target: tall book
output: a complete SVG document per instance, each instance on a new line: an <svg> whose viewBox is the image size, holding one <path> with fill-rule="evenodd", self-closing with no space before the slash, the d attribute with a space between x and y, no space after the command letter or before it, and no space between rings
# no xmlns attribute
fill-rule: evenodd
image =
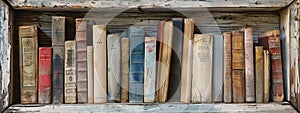
<svg viewBox="0 0 300 113"><path fill-rule="evenodd" d="M93 28L93 37L94 55L94 103L106 103L107 101L107 76L106 78L107 72L107 67L106 48L106 32L107 30L105 25L94 25Z"/></svg>
<svg viewBox="0 0 300 113"><path fill-rule="evenodd" d="M256 102L259 103L263 102L264 98L264 86L263 88L264 84L264 58L263 47L261 46L255 46L255 86L256 92L255 90L256 94Z"/></svg>
<svg viewBox="0 0 300 113"><path fill-rule="evenodd" d="M183 42L184 36L183 32L184 24L183 18L174 18L172 19L173 23L173 34L172 51L170 72L169 79L169 87L167 99L170 102L179 102L180 100L180 90L181 72L182 53L183 47Z"/></svg>
<svg viewBox="0 0 300 113"><path fill-rule="evenodd" d="M20 80L21 85L20 89L21 95L20 93L21 100L21 104L30 104L37 103L38 99L37 98L37 80L38 64L37 66L38 60L38 35L37 26L20 26L19 29L19 33L20 61Z"/></svg>
<svg viewBox="0 0 300 113"><path fill-rule="evenodd" d="M284 97L283 82L282 62L281 53L280 33L280 31L279 30L273 30L266 32L264 35L259 38L259 42L263 45L265 49L269 50L271 58L271 69L272 91L271 96L272 94L272 100L276 102L280 102L283 101Z"/></svg>
<svg viewBox="0 0 300 113"><path fill-rule="evenodd" d="M217 102L222 102L223 100L223 82L224 78L223 78L225 70L224 67L224 39L222 35L214 35L213 46L213 80L212 97L212 101Z"/></svg>
<svg viewBox="0 0 300 113"><path fill-rule="evenodd" d="M88 86L88 103L94 103L94 56L93 52L94 54L93 46L87 46L87 70L88 84L87 82Z"/></svg>
<svg viewBox="0 0 300 113"><path fill-rule="evenodd" d="M157 52L157 59L156 57L157 63L157 68L156 75L159 75L160 73L161 68L161 64L160 59L161 61L162 52L161 54L162 49L163 41L162 43L163 35L163 29L165 21L159 21L157 31L157 49L156 54ZM160 81L160 78L158 77L156 77L156 85L155 90L156 88L156 94L154 94L158 96L155 96L155 101L158 101L159 99L157 90L160 89L161 85L159 81Z"/></svg>
<svg viewBox="0 0 300 113"><path fill-rule="evenodd" d="M143 102L144 86L144 50L145 46L144 41L145 40L144 35L144 30L142 27L138 26L133 26L129 28L130 42L130 66L129 85L129 102L134 103Z"/></svg>
<svg viewBox="0 0 300 113"><path fill-rule="evenodd" d="M154 102L155 96L155 88L156 70L156 38L154 37L145 37L145 57L144 74L144 102Z"/></svg>
<svg viewBox="0 0 300 113"><path fill-rule="evenodd" d="M230 32L225 32L223 33L224 41L224 69L225 67L224 72L224 89L223 94L224 92L223 96L224 102L232 102L232 53L231 55L232 51L231 47L232 39L232 33Z"/></svg>
<svg viewBox="0 0 300 113"><path fill-rule="evenodd" d="M245 64L244 61L244 35L242 31L233 31L232 34L232 85L233 87L232 92L233 102L244 102L245 98L244 91L245 90L244 85L244 71Z"/></svg>
<svg viewBox="0 0 300 113"><path fill-rule="evenodd" d="M120 74L121 68L121 38L120 34L109 34L107 37L107 72L108 82L107 80L108 86L107 92L108 94L108 101L111 102L120 102L121 92L121 82L120 84L121 78L121 72Z"/></svg>
<svg viewBox="0 0 300 113"><path fill-rule="evenodd" d="M269 89L270 85L270 57L269 52L268 50L264 50L264 54L263 52L264 56L263 55L264 59L264 67L263 65L264 70L264 74L263 77L264 75L263 79L264 78L263 82L264 80L264 86L263 84L264 92L263 90L264 94L263 92L264 97L263 98L265 103L269 102L269 95L270 87Z"/></svg>
<svg viewBox="0 0 300 113"><path fill-rule="evenodd" d="M129 91L128 93L129 87L129 58L129 38L122 38L121 43L121 47L122 45L121 50L122 51L121 54L122 54L121 57L122 62L121 66L122 66L121 68L122 72L121 89L121 102L124 103L128 102L129 100Z"/></svg>
<svg viewBox="0 0 300 113"><path fill-rule="evenodd" d="M192 76L192 68L193 62L192 64L193 58L192 60L193 54L193 48L194 30L194 20L192 19L185 19L184 22L184 30L183 49L182 64L181 73L181 85L180 98L180 102L182 102L189 103L191 100Z"/></svg>
<svg viewBox="0 0 300 113"><path fill-rule="evenodd" d="M63 101L64 84L63 80L64 76L64 54L65 36L65 17L61 16L53 16L52 19L52 49L53 53L52 60L52 83L53 81L52 88L52 103L58 103L62 104L64 100Z"/></svg>
<svg viewBox="0 0 300 113"><path fill-rule="evenodd" d="M193 103L204 102L211 102L212 100L212 85L213 79L212 81L213 69L213 35L203 34L195 34L194 37L194 42L193 61L192 88L192 101Z"/></svg>
<svg viewBox="0 0 300 113"><path fill-rule="evenodd" d="M161 57L159 63L160 61L160 71L157 76L158 80L159 89L157 89L157 95L156 95L158 99L157 101L160 102L166 102L167 100L167 96L169 81L170 68L172 52L172 48L173 32L173 22L171 21L165 21L163 28L162 38L162 42L163 44L161 45L162 50L160 51Z"/></svg>
<svg viewBox="0 0 300 113"><path fill-rule="evenodd" d="M38 103L45 104L50 104L51 100L51 76L52 52L52 48L50 47L43 47L39 48L39 77L38 86Z"/></svg>
<svg viewBox="0 0 300 113"><path fill-rule="evenodd" d="M77 57L76 61L77 67L77 88L77 102L80 103L86 103L88 102L87 95L88 91L87 93L87 32L86 34L87 28L87 24L85 19L79 18L80 19L76 19L76 46L77 44L76 53Z"/></svg>
<svg viewBox="0 0 300 113"><path fill-rule="evenodd" d="M65 103L76 103L76 69L76 42L74 41L66 41L65 44L65 66L64 64L65 68L64 87L65 91L64 92L64 97Z"/></svg>
<svg viewBox="0 0 300 113"><path fill-rule="evenodd" d="M244 30L244 35L245 41L244 39L245 51L245 94L246 102L254 102L255 100L255 87L254 80L255 82L254 75L254 60L253 55L254 57L253 46L253 28L251 27L245 27Z"/></svg>

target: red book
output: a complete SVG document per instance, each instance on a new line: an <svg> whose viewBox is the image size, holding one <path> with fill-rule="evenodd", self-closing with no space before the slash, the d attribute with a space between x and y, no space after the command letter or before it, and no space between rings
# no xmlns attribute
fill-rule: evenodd
<svg viewBox="0 0 300 113"><path fill-rule="evenodd" d="M38 103L45 103L50 104L51 100L51 72L52 54L52 48L48 47L43 47L39 48L39 74L38 97Z"/></svg>

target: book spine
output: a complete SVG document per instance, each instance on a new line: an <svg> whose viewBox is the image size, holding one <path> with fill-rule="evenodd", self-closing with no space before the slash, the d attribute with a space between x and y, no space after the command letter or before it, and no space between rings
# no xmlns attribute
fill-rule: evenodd
<svg viewBox="0 0 300 113"><path fill-rule="evenodd" d="M53 81L52 88L52 103L57 104L57 103L62 104L64 100L63 101L63 96L64 88L63 90L64 84L63 80L64 76L64 57L65 33L65 17L59 16L56 16L52 17L52 48L53 52L52 59L52 83Z"/></svg>
<svg viewBox="0 0 300 113"><path fill-rule="evenodd" d="M51 73L52 55L52 48L46 47L42 47L44 48L39 48L39 77L38 98L38 103L44 104L42 103L50 104L51 100Z"/></svg>
<svg viewBox="0 0 300 113"><path fill-rule="evenodd" d="M194 37L194 48L193 61L192 88L192 101L193 103L204 102L211 102L212 98L212 82L213 60L213 35L201 34L195 34Z"/></svg>
<svg viewBox="0 0 300 113"><path fill-rule="evenodd" d="M155 96L155 88L156 70L156 38L154 37L145 37L145 55L144 78L144 102L154 102Z"/></svg>
<svg viewBox="0 0 300 113"><path fill-rule="evenodd" d="M161 63L160 71L158 75L159 83L158 81L159 89L157 89L157 94L159 98L158 97L158 102L166 102L167 100L167 96L169 81L170 68L172 51L173 30L173 22L171 21L167 21L164 23L163 32L162 43L163 43L162 47L160 63Z"/></svg>
<svg viewBox="0 0 300 113"><path fill-rule="evenodd" d="M162 51L162 47L163 43L162 44L163 34L163 29L165 21L159 21L158 25L157 38L158 43L157 44L157 59L156 57L157 61L157 66L156 70L157 68L156 75L158 76L160 74L161 68L161 62L160 62L162 54L161 51ZM158 77L156 77L156 85L155 90L156 88L155 100L156 102L159 101L159 98L157 90L160 88L161 84L159 84L160 82L160 78Z"/></svg>
<svg viewBox="0 0 300 113"><path fill-rule="evenodd" d="M182 53L183 47L183 42L184 36L183 32L184 23L183 18L174 18L172 19L174 27L173 28L173 37L172 48L173 50L171 58L171 63L169 79L169 87L167 99L170 102L179 102L180 100L180 90L181 72Z"/></svg>
<svg viewBox="0 0 300 113"><path fill-rule="evenodd" d="M264 94L263 92L264 97L264 101L265 103L269 102L269 93L270 87L269 89L270 85L269 87L270 83L270 59L269 52L268 50L264 50L264 68L263 66L264 70L264 76L263 74L264 78L264 84L263 89L264 87Z"/></svg>
<svg viewBox="0 0 300 113"><path fill-rule="evenodd" d="M106 48L106 26L102 25L94 25L93 28L93 34L94 58L94 103L106 103L107 101L107 76L106 78L107 72L107 67Z"/></svg>
<svg viewBox="0 0 300 113"><path fill-rule="evenodd" d="M86 25L86 21L87 20L79 18L81 19L76 19L76 46L77 44L76 53L77 57L76 61L77 67L77 87L76 92L77 90L77 102L80 103L87 103L87 42Z"/></svg>
<svg viewBox="0 0 300 113"><path fill-rule="evenodd" d="M181 73L182 71L181 78L181 89L180 102L182 102L189 103L191 100L192 76L192 67L193 63L192 62L193 52L193 48L194 30L194 20L192 19L185 19L184 22L185 22L184 29L183 49L182 64Z"/></svg>
<svg viewBox="0 0 300 113"><path fill-rule="evenodd" d="M65 59L66 57L65 64L65 78L64 82L65 86L64 85L65 90L64 95L65 103L76 103L76 42L74 41L66 41L65 44Z"/></svg>
<svg viewBox="0 0 300 113"><path fill-rule="evenodd" d="M20 77L21 88L20 86L21 92L20 96L21 98L21 104L30 104L37 103L38 99L37 98L37 73L38 68L37 64L38 60L38 35L37 26L20 26L19 29L20 49Z"/></svg>
<svg viewBox="0 0 300 113"><path fill-rule="evenodd" d="M107 68L108 86L107 92L108 94L108 101L111 102L120 102L121 92L121 82L120 84L121 78L121 72L120 74L121 66L121 47L120 49L121 43L121 38L120 34L109 34L107 37Z"/></svg>
<svg viewBox="0 0 300 113"><path fill-rule="evenodd" d="M121 91L121 102L124 103L129 102L129 91L128 93L129 87L129 83L128 85L129 81L129 38L122 38L121 43L122 49L121 47L122 51L122 66L121 68L122 72Z"/></svg>
<svg viewBox="0 0 300 113"><path fill-rule="evenodd" d="M142 27L136 26L132 26L134 27L130 27L130 68L129 87L129 102L133 103L140 102L140 103L143 102L144 86L144 43L144 30Z"/></svg>
<svg viewBox="0 0 300 113"><path fill-rule="evenodd" d="M253 46L253 28L251 27L248 27L244 28L244 35L245 41L244 39L245 51L245 94L246 102L254 102L255 100L255 94L254 75L254 60L253 55L254 57Z"/></svg>
<svg viewBox="0 0 300 113"><path fill-rule="evenodd" d="M93 59L94 55L93 52L94 54L93 46L87 46L87 67L88 83L88 103L94 103L94 57Z"/></svg>
<svg viewBox="0 0 300 113"><path fill-rule="evenodd" d="M225 48L224 54L225 52L224 57L224 69L225 67L224 72L225 70L224 77L224 93L223 98L224 96L224 102L232 102L232 53L231 55L232 51L231 47L232 39L232 33L230 32L225 32L224 34L223 32L224 42L224 50Z"/></svg>
<svg viewBox="0 0 300 113"><path fill-rule="evenodd" d="M244 58L244 37L243 32L239 31L233 31L232 34L232 80L233 90L232 88L233 96L233 102L244 102L245 97L244 92L245 88L244 87Z"/></svg>
<svg viewBox="0 0 300 113"><path fill-rule="evenodd" d="M263 94L264 88L263 89L264 83L264 75L263 77L264 73L263 54L263 47L261 46L255 46L255 56L256 54L255 61L255 84L256 88L255 86L256 92L256 102L259 103L263 102L264 96Z"/></svg>
<svg viewBox="0 0 300 113"><path fill-rule="evenodd" d="M213 101L216 102L222 102L223 100L223 84L224 66L223 68L224 64L224 39L222 35L214 35L213 48Z"/></svg>

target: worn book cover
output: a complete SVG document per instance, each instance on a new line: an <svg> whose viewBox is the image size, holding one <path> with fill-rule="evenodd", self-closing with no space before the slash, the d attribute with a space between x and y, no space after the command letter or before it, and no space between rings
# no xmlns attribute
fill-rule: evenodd
<svg viewBox="0 0 300 113"><path fill-rule="evenodd" d="M51 75L52 53L52 48L50 47L43 47L39 48L39 79L38 84L39 82L38 89L38 103L45 104L50 104L51 100L51 79L52 73Z"/></svg>
<svg viewBox="0 0 300 113"><path fill-rule="evenodd" d="M269 98L270 92L269 94L270 90L270 57L269 52L268 50L264 50L264 57L263 55L264 59L263 63L264 65L263 64L264 72L264 76L263 74L264 81L263 79L264 83L263 87L264 89L263 94L264 98L263 98L265 103L269 102Z"/></svg>
<svg viewBox="0 0 300 113"><path fill-rule="evenodd" d="M87 73L88 81L87 85L88 83L87 89L88 87L88 103L94 103L94 56L93 52L94 54L93 46L87 46Z"/></svg>
<svg viewBox="0 0 300 113"><path fill-rule="evenodd" d="M76 89L76 42L74 41L66 41L65 44L65 69L64 86L65 91L64 93L64 97L65 103L75 103L77 102Z"/></svg>
<svg viewBox="0 0 300 113"><path fill-rule="evenodd" d="M264 98L263 91L264 93L264 86L263 88L264 84L264 59L262 58L264 58L263 54L264 56L263 50L263 46L255 46L255 82L256 96L255 94L256 98L256 102L259 103L263 102Z"/></svg>
<svg viewBox="0 0 300 113"><path fill-rule="evenodd" d="M245 51L245 94L246 102L254 102L255 100L255 92L254 75L254 60L253 55L254 57L253 47L254 43L253 42L253 28L249 26L248 26L243 29L244 31L244 35L245 41L244 39Z"/></svg>
<svg viewBox="0 0 300 113"><path fill-rule="evenodd" d="M154 102L155 96L155 89L156 71L156 37L145 37L145 55L144 76L144 102Z"/></svg>
<svg viewBox="0 0 300 113"><path fill-rule="evenodd" d="M121 68L122 73L121 77L122 75L121 86L121 102L124 103L128 102L129 100L129 91L128 93L129 87L129 38L122 38L121 43L121 63L122 61Z"/></svg>
<svg viewBox="0 0 300 113"><path fill-rule="evenodd" d="M232 39L232 33L230 32L225 32L223 33L224 41L224 50L225 48L224 55L224 69L225 67L224 72L225 72L224 75L224 89L223 93L224 92L223 96L224 98L224 102L232 102L232 54L231 56L232 51L231 47Z"/></svg>
<svg viewBox="0 0 300 113"><path fill-rule="evenodd" d="M224 39L222 35L214 35L213 44L213 80L212 97L212 101L217 102L222 102L223 100L223 82L224 78L223 78L225 70L224 65Z"/></svg>

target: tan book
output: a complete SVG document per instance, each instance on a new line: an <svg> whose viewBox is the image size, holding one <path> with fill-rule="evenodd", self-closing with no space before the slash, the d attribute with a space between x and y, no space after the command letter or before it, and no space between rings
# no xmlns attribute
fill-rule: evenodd
<svg viewBox="0 0 300 113"><path fill-rule="evenodd" d="M94 57L93 52L94 54L93 46L87 46L87 73L88 77L87 75L88 79L88 103L94 103Z"/></svg>
<svg viewBox="0 0 300 113"><path fill-rule="evenodd" d="M93 37L94 55L94 103L106 103L107 101L107 76L106 78L107 72L107 67L106 62L107 64L106 51L106 26L104 25L94 25L93 28Z"/></svg>
<svg viewBox="0 0 300 113"><path fill-rule="evenodd" d="M122 53L121 54L121 62L122 62L121 66L121 70L122 72L121 71L122 76L121 83L121 102L124 103L129 102L129 91L128 93L129 89L129 38L122 38L121 43L121 49Z"/></svg>
<svg viewBox="0 0 300 113"><path fill-rule="evenodd" d="M194 30L194 20L192 19L185 19L184 22L184 35L183 50L182 63L181 83L181 87L180 102L183 102L188 103L191 101L191 97L192 75L192 64L193 48Z"/></svg>
<svg viewBox="0 0 300 113"><path fill-rule="evenodd" d="M270 93L269 95L270 85L270 57L269 52L268 50L264 50L264 66L263 64L264 72L264 76L263 74L264 80L263 79L264 83L263 87L264 89L263 95L264 97L264 101L265 103L269 102L269 97Z"/></svg>
<svg viewBox="0 0 300 113"><path fill-rule="evenodd" d="M76 103L77 98L76 94L76 79L77 81L76 72L76 42L74 41L66 41L65 44L65 65L64 86L64 97L65 103Z"/></svg>
<svg viewBox="0 0 300 113"><path fill-rule="evenodd" d="M255 46L255 84L256 88L255 86L256 92L256 102L259 103L263 102L264 98L263 91L264 93L264 87L263 89L264 83L264 59L263 46Z"/></svg>
<svg viewBox="0 0 300 113"><path fill-rule="evenodd" d="M245 51L245 94L246 102L254 102L255 100L255 87L254 80L255 82L254 75L254 60L253 55L254 57L253 46L253 28L251 27L245 27L244 30L244 35L245 41L244 39Z"/></svg>
<svg viewBox="0 0 300 113"><path fill-rule="evenodd" d="M167 96L169 81L170 67L172 51L173 30L173 22L171 21L166 21L164 24L162 38L162 44L163 42L161 53L161 57L159 63L160 61L160 71L158 75L157 76L159 80L157 81L159 86L159 89L157 89L157 94L158 102L166 102L167 100Z"/></svg>
<svg viewBox="0 0 300 113"><path fill-rule="evenodd" d="M232 89L233 93L232 91L233 95L233 102L238 103L243 103L244 101L244 70L232 70L232 77L233 91Z"/></svg>
<svg viewBox="0 0 300 113"><path fill-rule="evenodd" d="M224 102L232 102L232 54L231 56L232 51L231 47L232 39L232 33L230 32L224 32L223 35L225 41L224 42L224 47L225 45L224 50L225 48L224 55L225 53L224 58L224 66L225 70L224 77Z"/></svg>
<svg viewBox="0 0 300 113"><path fill-rule="evenodd" d="M20 97L21 104L30 104L37 103L38 99L37 98L37 85L38 78L37 80L38 74L38 35L37 26L20 26L19 29L19 34L20 60L20 85L21 83L20 90Z"/></svg>
<svg viewBox="0 0 300 113"><path fill-rule="evenodd" d="M193 103L206 102L211 102L212 100L212 84L213 80L212 76L213 72L213 35L203 34L195 34L194 37L193 59L193 63L192 86L192 101Z"/></svg>

